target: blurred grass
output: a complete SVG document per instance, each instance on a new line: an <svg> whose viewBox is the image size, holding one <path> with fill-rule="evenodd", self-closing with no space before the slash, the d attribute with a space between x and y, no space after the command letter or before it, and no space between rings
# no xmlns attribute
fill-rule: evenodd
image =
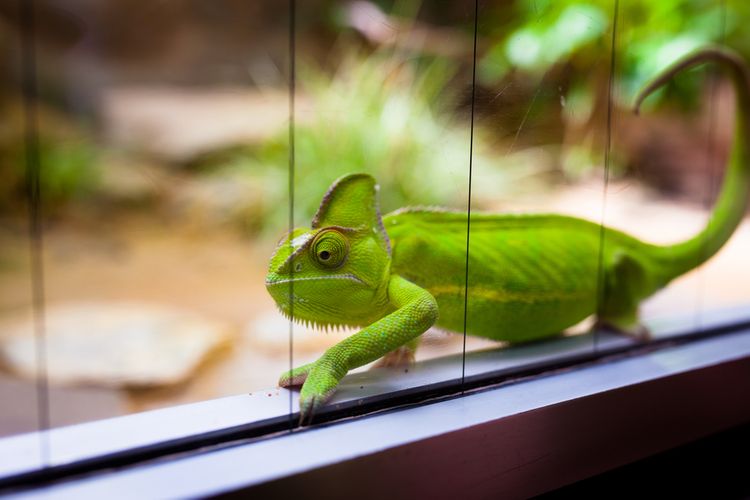
<svg viewBox="0 0 750 500"><path fill-rule="evenodd" d="M394 51L384 50L368 55L347 52L333 74L311 64L303 65L298 82L299 91L309 103L309 109L302 110L295 128L295 220L299 224L310 220L327 188L337 177L352 172L369 172L379 181L382 206L386 211L409 205L441 205L465 209L470 136L467 116L461 116L460 103L469 82L456 78L456 65L444 59L407 57ZM260 147L235 149L198 165L199 170L217 175L238 174L257 178L269 189L263 194L267 201L262 218L262 226L276 231L285 225L288 217L287 202L288 134L284 129ZM498 158L493 158L482 134L475 136L474 163L497 171L494 193L501 193L511 186L503 181L503 176L516 177L522 167L506 165Z"/></svg>
<svg viewBox="0 0 750 500"><path fill-rule="evenodd" d="M43 203L46 208L55 208L72 201L84 199L95 192L99 179L99 170L97 166L97 148L83 127L78 126L65 116L44 105L39 105L37 111L40 181ZM26 195L26 161L25 118L20 101L10 101L1 107L3 119L0 129L0 211L16 211L21 209Z"/></svg>

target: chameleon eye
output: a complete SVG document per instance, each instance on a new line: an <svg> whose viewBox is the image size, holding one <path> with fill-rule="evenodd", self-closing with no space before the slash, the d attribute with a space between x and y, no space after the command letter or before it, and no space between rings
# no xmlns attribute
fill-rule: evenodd
<svg viewBox="0 0 750 500"><path fill-rule="evenodd" d="M349 244L347 238L339 232L332 229L320 231L316 236L312 244L312 253L314 261L323 268L334 269L340 267L345 261L348 255L349 249Z"/></svg>

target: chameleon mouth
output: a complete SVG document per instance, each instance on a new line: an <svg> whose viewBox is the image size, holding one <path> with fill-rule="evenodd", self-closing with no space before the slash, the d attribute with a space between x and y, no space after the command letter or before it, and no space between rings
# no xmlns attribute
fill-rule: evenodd
<svg viewBox="0 0 750 500"><path fill-rule="evenodd" d="M286 278L276 279L266 279L265 282L266 286L269 286L294 282L322 280L339 279L343 279L353 281L361 284L365 284L365 282L353 274L336 274L338 275L333 275L313 277Z"/></svg>

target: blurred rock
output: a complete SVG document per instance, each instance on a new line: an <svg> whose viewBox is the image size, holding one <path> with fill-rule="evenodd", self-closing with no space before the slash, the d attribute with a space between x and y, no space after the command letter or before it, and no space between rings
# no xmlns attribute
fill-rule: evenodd
<svg viewBox="0 0 750 500"><path fill-rule="evenodd" d="M288 95L282 91L257 92L239 88L193 88L156 86L146 87L111 87L102 94L102 119L108 142L121 147L153 155L167 161L178 162L187 161L200 154L232 145L250 142L259 142L277 133L288 120Z"/></svg>
<svg viewBox="0 0 750 500"><path fill-rule="evenodd" d="M82 302L49 307L46 313L47 370L51 384L141 387L170 385L185 381L208 355L231 339L227 325L182 310L146 304L131 303ZM27 378L36 378L36 347L32 322L27 318L4 324L0 329L0 356L12 372Z"/></svg>
<svg viewBox="0 0 750 500"><path fill-rule="evenodd" d="M157 199L162 195L175 183L174 176L160 165L146 162L121 155L105 152L99 162L100 168L100 176L97 188L97 193L105 198L114 202L131 205L137 205L146 204Z"/></svg>

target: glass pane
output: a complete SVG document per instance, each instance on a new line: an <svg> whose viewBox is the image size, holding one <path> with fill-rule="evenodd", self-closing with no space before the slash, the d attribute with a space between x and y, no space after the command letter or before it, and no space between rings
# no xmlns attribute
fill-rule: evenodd
<svg viewBox="0 0 750 500"><path fill-rule="evenodd" d="M0 196L0 360L2 368L0 372L0 437L39 429L38 392L34 380L36 372L36 355L34 339L32 296L32 261L30 251L30 223L28 191L26 181L26 134L28 119L23 90L24 76L24 58L21 45L23 27L18 3L13 3L2 10L3 21L0 25L0 113L2 117L2 131L0 135ZM19 371L14 371L10 362L22 343L28 356L28 370L23 377Z"/></svg>
<svg viewBox="0 0 750 500"><path fill-rule="evenodd" d="M287 98L287 11L270 1L245 5L209 2L155 3L154 2L60 2L38 9L39 124L45 239L44 247L51 423L55 426L273 387L280 370L286 366L286 335L276 338L262 316L274 304L265 291L264 278L279 224L287 219L277 207L285 205ZM27 302L20 302L27 277L26 253L22 253L3 268L3 311L23 312ZM28 377L32 345L26 338L18 341L18 355L8 359L6 377L19 384ZM25 252L24 232L17 233L19 241L1 252Z"/></svg>
<svg viewBox="0 0 750 500"><path fill-rule="evenodd" d="M681 72L646 100L639 116L632 113L635 95L648 81L675 61L703 45L723 41L743 52L739 25L732 21L742 15L739 3L676 0L667 2L622 2L621 27L618 37L619 60L616 80L612 175L607 203L607 223L645 241L661 245L671 245L686 241L700 233L706 226L723 183L725 166L734 132L734 93L726 72L713 65L702 65L697 70ZM729 240L717 255L700 265L712 252L699 243L693 250L672 249L668 261L690 260L665 287L642 303L640 317L656 336L698 329L715 324L718 310L747 303L748 295L743 284L750 271L746 261L748 244L743 225Z"/></svg>
<svg viewBox="0 0 750 500"><path fill-rule="evenodd" d="M721 315L721 311L730 311L744 318L750 316L750 292L746 285L750 280L750 264L746 256L750 253L750 229L746 208L744 219L720 251L705 264L702 271L702 295L699 302L700 316L700 328L707 328L713 325ZM724 184L724 179L728 171L731 146L744 145L745 140L735 136L735 122L738 111L738 100L726 76L726 72L714 71L704 94L710 95L711 103L707 112L706 138L709 142L706 153L707 177L714 176L709 186L711 190L706 206L713 210ZM717 18L715 40L736 52L747 62L750 58L750 48L740 20L747 20L750 13L746 2L722 1L718 9L699 12L698 16L709 14Z"/></svg>
<svg viewBox="0 0 750 500"><path fill-rule="evenodd" d="M294 326L294 366L320 361L309 375L307 391L327 392L334 385L321 382L328 360L342 374L348 370L360 373L347 378L339 388L338 401L385 392L382 383L372 384L369 369L383 365L393 373L393 391L413 383L410 361L462 352L462 323L470 130L470 117L474 6L434 2L338 3L325 8L301 2L297 4L297 72L294 199L296 232L288 239L298 256L287 262L289 244L277 263L294 262L295 314L304 324ZM429 310L419 309L420 300L431 301L424 289L451 303L439 309L442 322L419 337L432 321ZM461 379L461 360L458 355L440 378ZM439 231L451 233L451 243L431 238ZM441 268L437 257L448 253L450 266ZM349 324L347 328L326 330L325 324ZM279 286L279 300L288 300L288 290ZM448 216L433 207L443 207L459 211ZM459 331L459 335L443 333L444 329ZM432 208L425 210L404 210L419 206Z"/></svg>
<svg viewBox="0 0 750 500"><path fill-rule="evenodd" d="M719 189L732 133L733 92L727 81L704 69L682 75L647 102L639 118L629 111L636 90L679 55L707 41L723 41L747 55L740 22L746 7L685 0L621 3L613 53L614 3L530 0L480 4L474 87L474 3L420 2L296 4L295 166L290 200L289 140L290 16L287 3L138 2L38 4L38 112L51 419L54 426L273 387L289 367L312 363L365 328L376 342L346 350L353 373L340 386L339 400L462 378L464 339L470 352L537 339L550 340L507 350L505 366L482 364L482 354L468 356L467 374L521 366L567 353L590 353L599 339L586 335L603 281L599 271L612 255L600 252L600 221L656 244L686 239L704 227ZM23 125L18 14L2 8L0 100L5 121L0 138L0 165L4 177L0 221L0 347L4 366L0 378L0 412L0 435L35 429L38 423L27 202L23 188ZM748 230L744 224L708 264L679 278L643 304L641 317L656 330L678 321L705 327L717 307L746 304ZM411 343L434 319L423 306L417 327L402 318L386 328L379 319L429 297L436 299L439 321ZM536 217L505 217L499 222L480 213L520 212L570 214L591 224ZM466 329L471 336L463 338L468 205L472 209ZM385 363L393 374L386 386L374 384L369 368ZM326 196L335 180L352 173L367 173L381 189L373 195L370 177L349 178ZM293 301L288 287L266 286L267 279L285 280L285 272L296 280ZM297 318L319 326L294 325L292 343L287 315L293 302ZM292 200L294 226L308 228L285 239ZM320 324L358 325L321 334ZM469 205L469 157L473 139L471 198ZM610 103L610 60L616 58ZM435 360L412 370L410 360ZM264 391L264 397L282 397L283 391ZM403 302L386 304L386 297L404 297ZM527 220L540 230L523 231ZM300 257L286 261L291 247Z"/></svg>
<svg viewBox="0 0 750 500"><path fill-rule="evenodd" d="M605 147L607 136L607 107L613 13L611 3L598 3L518 1L511 17L504 6L485 4L480 11L479 69L478 136L488 138L484 147L477 144L476 154L495 160L491 163L475 155L473 183L467 332L471 333L469 348L498 346L498 341L516 346L499 355L467 354L467 377L477 376L488 370L513 370L563 355L591 353L595 343L592 335L573 335L587 332L592 324L591 317L597 307L600 236L604 191ZM585 222L560 216L581 217Z"/></svg>

